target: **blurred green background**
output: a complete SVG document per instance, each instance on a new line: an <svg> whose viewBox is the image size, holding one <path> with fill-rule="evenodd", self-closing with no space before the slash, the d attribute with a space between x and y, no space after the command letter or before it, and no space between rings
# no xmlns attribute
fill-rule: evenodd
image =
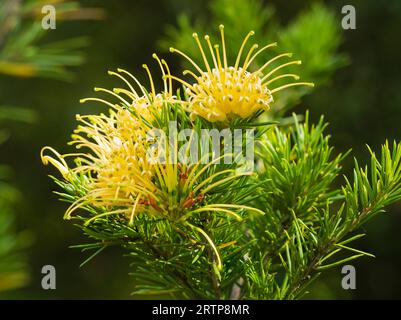
<svg viewBox="0 0 401 320"><path fill-rule="evenodd" d="M25 287L1 293L0 298L47 299L126 299L130 297L133 279L127 277L130 262L119 248L109 248L84 267L79 269L79 264L89 255L67 247L88 241L77 228L62 219L66 206L51 192L56 188L48 176L50 169L42 165L39 155L40 149L47 144L62 152L68 152L67 142L75 125L75 114L104 112L102 106L91 104L80 105L78 101L83 97L93 96L93 86L112 88L118 81L108 76L106 71L120 67L129 70L145 81L142 62L155 66L151 53L158 51L158 43L166 33L166 25L176 25L178 16L184 12L192 16L208 16L209 1L167 0L163 1L81 0L82 7L101 7L108 13L102 21L75 21L57 26L57 30L50 30L46 41L84 34L91 41L84 51L87 60L79 67L73 68L75 79L68 82L36 78L24 79L0 75L0 104L20 106L37 111L37 120L31 124L8 122L4 124L11 136L0 148L0 162L12 168L11 183L21 194L14 208L17 230L28 230L34 240L26 252L31 279ZM352 148L353 152L345 163L344 171L349 172L354 156L367 160L366 142L377 149L386 138L401 140L401 2L397 0L382 2L375 0L355 1L321 1L340 17L337 24L341 25L341 8L348 3L354 5L357 13L357 30L342 30L343 40L340 51L348 56L348 64L337 70L330 82L324 86L318 86L310 95L306 96L294 111L301 113L308 108L316 121L322 113L330 124L328 131L332 136L332 143L340 153ZM359 248L375 254L377 259L363 258L353 262L357 273L357 290L345 291L341 289L341 271L339 267L325 274L314 285L308 298L341 298L366 299L401 298L401 204L388 209L388 213L377 217L365 226L367 236L359 241ZM306 0L264 1L275 8L277 18L285 25L291 23L299 13L309 9L316 1ZM57 272L57 290L46 290L41 289L41 267L48 264L55 265ZM165 53L175 70L181 70L175 57ZM238 23L246 24L238 11Z"/></svg>

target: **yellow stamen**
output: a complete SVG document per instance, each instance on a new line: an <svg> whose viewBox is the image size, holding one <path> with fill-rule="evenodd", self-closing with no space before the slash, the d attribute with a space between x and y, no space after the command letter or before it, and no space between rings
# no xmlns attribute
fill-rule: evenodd
<svg viewBox="0 0 401 320"><path fill-rule="evenodd" d="M176 52L181 55L186 59L196 68L198 72L202 72L202 70L194 61L181 51L177 49L170 47L169 51L173 53Z"/></svg>
<svg viewBox="0 0 401 320"><path fill-rule="evenodd" d="M224 25L220 25L219 27L221 35L222 46L223 54L224 68L227 68L227 62L226 49L224 33Z"/></svg>
<svg viewBox="0 0 401 320"><path fill-rule="evenodd" d="M158 63L162 73L163 78L166 75L164 70L163 65L161 61L158 56L154 53L153 52L152 56ZM165 80L163 80L164 84L164 91L167 92L168 92L168 89L167 84Z"/></svg>
<svg viewBox="0 0 401 320"><path fill-rule="evenodd" d="M281 65L277 67L267 74L261 79L262 81L263 82L276 72L281 69L288 66L296 64L296 65L300 65L301 63L301 61L299 60L297 61L292 61Z"/></svg>
<svg viewBox="0 0 401 320"><path fill-rule="evenodd" d="M130 104L130 103L120 96L114 92L111 91L103 88L95 87L94 90L96 92L105 92L110 94L114 96L120 100L126 105L129 106Z"/></svg>
<svg viewBox="0 0 401 320"><path fill-rule="evenodd" d="M239 65L240 60L242 53L243 50L246 43L250 37L254 35L254 31L250 31L245 38L242 43L238 54L237 57L234 68L237 69Z"/></svg>
<svg viewBox="0 0 401 320"><path fill-rule="evenodd" d="M132 86L124 77L117 73L112 71L108 71L108 73L109 75L113 75L118 77L124 81L128 86L133 94L137 97L139 97L137 93Z"/></svg>
<svg viewBox="0 0 401 320"><path fill-rule="evenodd" d="M96 98L84 98L79 100L80 103L84 103L88 101L95 101L103 103L109 106L114 109L118 108L118 106L102 99Z"/></svg>
<svg viewBox="0 0 401 320"><path fill-rule="evenodd" d="M277 46L277 42L275 42L270 44L269 44L263 47L256 52L249 61L245 66L244 64L244 69L247 69L249 65L251 65L255 58L261 53L269 48L275 47Z"/></svg>
<svg viewBox="0 0 401 320"><path fill-rule="evenodd" d="M208 61L206 57L202 46L199 39L198 35L195 32L193 35L194 39L195 37L196 43L197 43L201 53L203 59L208 72L211 73L211 71Z"/></svg>
<svg viewBox="0 0 401 320"><path fill-rule="evenodd" d="M290 87L297 86L305 86L314 87L314 83L304 82L300 82L296 83L293 83L287 84L271 90L272 95L274 93Z"/></svg>
<svg viewBox="0 0 401 320"><path fill-rule="evenodd" d="M246 69L248 65L248 62L254 50L256 50L258 48L258 44L254 44L249 51L243 64L243 70L247 70Z"/></svg>
<svg viewBox="0 0 401 320"><path fill-rule="evenodd" d="M169 76L171 75L170 70L168 66L168 65L164 59L161 59L162 63L165 67L167 72L167 76ZM168 92L171 97L172 94L172 80L170 76L169 80L169 90Z"/></svg>
<svg viewBox="0 0 401 320"><path fill-rule="evenodd" d="M134 76L129 72L123 69L119 68L118 67L118 72L124 73L126 74L133 79L136 84L137 84L141 91L144 96L147 96L147 93L144 88L135 76Z"/></svg>
<svg viewBox="0 0 401 320"><path fill-rule="evenodd" d="M210 53L211 53L212 58L214 65L214 66L217 70L218 66L217 62L212 45L210 41L210 39L209 35L205 35L205 37L204 37L208 45Z"/></svg>
<svg viewBox="0 0 401 320"><path fill-rule="evenodd" d="M283 57L292 57L293 54L291 53L283 53L285 54L281 54L273 58L268 61L260 68L255 72L261 72L268 66L275 61Z"/></svg>
<svg viewBox="0 0 401 320"><path fill-rule="evenodd" d="M278 76L266 82L265 85L268 85L278 80L283 78L290 77L296 80L298 80L301 78L298 75L294 74L284 74L279 76Z"/></svg>
<svg viewBox="0 0 401 320"><path fill-rule="evenodd" d="M151 91L154 97L155 96L156 96L155 88L152 76L148 67L146 64L143 64L142 66L146 71L148 75L150 84L151 86Z"/></svg>

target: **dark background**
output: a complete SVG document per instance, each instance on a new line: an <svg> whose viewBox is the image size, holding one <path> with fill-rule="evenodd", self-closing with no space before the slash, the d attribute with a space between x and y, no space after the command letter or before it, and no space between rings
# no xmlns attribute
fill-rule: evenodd
<svg viewBox="0 0 401 320"><path fill-rule="evenodd" d="M164 33L166 24L175 24L178 13L192 11L207 14L207 1L137 1L119 0L107 1L82 1L83 6L103 7L107 12L107 18L99 22L74 22L58 27L53 32L60 38L66 35L84 33L90 37L92 43L86 50L87 62L76 70L76 81L69 83L45 79L23 80L6 77L0 77L0 96L11 104L36 109L39 120L33 124L9 124L12 136L1 149L1 161L14 167L13 183L20 190L22 197L16 208L18 229L29 229L36 239L29 251L32 279L28 287L7 293L5 298L38 298L55 299L59 298L122 299L129 298L133 280L127 277L130 262L118 248L109 248L82 269L77 266L89 255L67 247L89 241L71 223L62 219L66 207L52 192L55 186L47 176L51 169L42 165L39 155L40 149L47 144L62 152L68 151L66 144L75 125L75 113L97 113L102 107L91 104L80 105L78 100L83 97L93 96L92 90L94 86L111 87L115 80L107 75L107 70L123 67L144 78L142 63L154 63L150 55L157 50L156 43ZM345 163L345 173L350 171L353 156L367 161L366 143L377 149L387 138L400 140L401 106L401 0L364 0L360 1L325 1L324 3L340 14L343 5L353 4L357 11L357 29L344 31L344 43L340 49L350 56L350 64L336 72L332 82L325 87L317 88L314 93L303 99L302 107L294 111L301 112L307 108L315 121L322 113L330 123L329 131L332 136L332 143L340 153L352 148L353 152ZM358 241L358 248L376 254L376 259L363 258L352 263L356 268L357 276L357 291L345 291L341 289L341 269L337 268L325 274L314 286L310 298L396 298L401 299L401 204L389 208L388 213L378 216L365 226L368 236ZM311 5L314 1L278 1L268 1L276 6L278 16L285 22L290 22L298 13ZM41 267L47 264L55 265L57 272L57 290L41 290Z"/></svg>

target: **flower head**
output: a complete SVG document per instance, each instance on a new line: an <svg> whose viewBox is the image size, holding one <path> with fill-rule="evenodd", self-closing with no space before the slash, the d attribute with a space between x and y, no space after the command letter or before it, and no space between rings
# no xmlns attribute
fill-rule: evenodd
<svg viewBox="0 0 401 320"><path fill-rule="evenodd" d="M118 69L118 72L109 71L109 75L113 75L123 80L128 88L115 88L111 90L96 87L94 91L107 93L118 99L118 104L99 98L90 98L82 99L81 102L92 101L102 102L111 108L108 114L77 116L77 120L81 123L74 132L71 143L78 149L84 149L84 152L61 155L53 149L48 147L44 148L41 155L44 164L51 163L60 171L66 181L71 182L79 176L85 177L81 182L86 191L85 196L79 198L67 211L65 217L69 218L76 209L89 205L128 216L132 220L135 215L152 202L151 194L156 189L152 182L154 168L147 160L148 145L147 136L152 124L160 113L165 103L175 101L172 91L171 80L163 79L164 91L157 94L152 76L148 67L143 65L149 77L151 89L149 93L134 75L122 69ZM170 74L169 68L166 62L153 55L161 68L163 76ZM65 158L74 158L76 166L70 169ZM51 151L53 156L45 155L44 151ZM135 91L134 84L140 89ZM133 79L134 85L129 81Z"/></svg>
<svg viewBox="0 0 401 320"><path fill-rule="evenodd" d="M94 207L105 208L106 210L118 207L118 212L130 216L133 212L137 213L140 209L138 196L144 194L144 190L153 191L154 187L150 182L154 171L146 159L146 125L129 111L120 107L116 106L107 114L81 116L77 114L77 120L82 122L74 132L71 143L78 149L85 149L80 153L61 155L52 149L47 147L42 150L42 158L44 163L51 163L59 169L65 179L70 181L79 176L84 176L83 186L86 190L85 196L79 198L66 212L66 218L70 217L73 211L88 204ZM65 159L69 157L74 158L76 166L70 170ZM53 151L55 157L43 154L47 150Z"/></svg>
<svg viewBox="0 0 401 320"><path fill-rule="evenodd" d="M195 82L191 84L177 77L167 75L183 84L189 97L188 108L193 117L200 116L211 122L224 122L236 117L247 118L259 110L268 110L273 100L273 94L288 87L302 85L313 86L313 83L299 82L294 82L272 89L272 84L276 81L283 78L290 78L298 80L300 76L293 74L284 74L276 76L276 72L290 65L301 64L300 60L287 62L276 67L269 71L265 71L272 63L284 57L292 57L291 53L281 54L271 59L256 71L250 71L249 67L258 55L269 48L277 46L277 42L265 46L254 53L258 47L257 43L251 47L242 63L241 59L244 48L250 37L255 34L252 30L245 38L240 48L234 65L229 65L227 61L226 47L224 35L224 27L220 25L222 53L218 44L213 46L208 35L205 37L212 61L210 64L197 33L193 34L202 56L206 70L204 70L189 57L178 49L170 48L170 52L176 52L184 57L196 68L197 74L189 70L184 70L184 75L189 74L194 78Z"/></svg>
<svg viewBox="0 0 401 320"><path fill-rule="evenodd" d="M69 183L74 183L74 179L79 179L80 188L85 190L85 194L79 196L66 212L65 218L69 219L74 211L87 206L100 209L100 213L87 220L87 224L102 217L112 215L124 215L131 224L140 212L150 216L159 216L172 220L184 222L193 214L208 212L223 213L239 220L242 218L234 211L245 210L261 213L259 210L244 206L221 203L216 203L200 206L203 200L213 191L228 182L236 180L240 177L249 174L237 172L234 168L214 172L214 167L225 155L219 157L204 165L202 158L195 163L190 165L173 162L154 162L148 161L149 143L147 133L150 127L142 119L137 117L130 111L119 106L114 106L108 114L77 116L77 120L82 124L73 132L71 144L83 152L61 155L51 148L45 147L41 154L44 164L52 163ZM166 159L178 159L178 145L166 145ZM68 166L66 158L74 158L76 166L72 168ZM46 150L53 152L53 156L45 155ZM204 176L210 169L210 174Z"/></svg>
<svg viewBox="0 0 401 320"><path fill-rule="evenodd" d="M134 204L134 195L139 193L135 186L144 187L151 178L153 173L151 167L146 159L146 126L129 111L124 109L115 111L111 110L109 116L101 115L78 116L77 119L84 124L75 130L71 144L75 144L78 149L85 148L91 153L86 153L81 166L74 169L75 173L82 172L95 174L94 178L90 180L88 187L93 194L93 201L99 206L129 206Z"/></svg>

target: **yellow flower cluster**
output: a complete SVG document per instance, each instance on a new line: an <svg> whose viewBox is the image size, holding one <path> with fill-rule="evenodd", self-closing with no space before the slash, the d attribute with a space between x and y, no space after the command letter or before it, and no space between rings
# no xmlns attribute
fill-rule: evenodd
<svg viewBox="0 0 401 320"><path fill-rule="evenodd" d="M226 122L236 117L247 118L259 110L268 110L273 100L273 94L291 86L313 86L313 83L301 82L294 82L272 89L271 84L280 79L287 78L299 79L299 75L291 74L283 74L276 76L277 71L290 65L301 64L299 60L283 63L266 73L266 69L274 62L284 57L292 57L291 53L280 54L265 63L257 70L253 72L249 71L249 67L258 55L267 49L275 47L277 43L266 45L254 53L259 46L255 43L248 52L242 64L241 59L245 46L250 37L254 35L253 30L246 36L240 48L234 65L228 65L224 33L224 28L221 24L220 29L221 35L222 53L218 44L212 45L208 34L205 38L212 60L212 64L208 61L206 54L197 34L193 34L202 56L206 70L202 70L193 60L184 53L174 48L170 48L170 52L176 52L181 55L193 65L198 74L188 70L184 70L184 75L189 74L194 78L195 82L191 84L177 77L171 77L184 84L189 98L188 109L193 117L200 116L212 122Z"/></svg>
<svg viewBox="0 0 401 320"><path fill-rule="evenodd" d="M162 109L164 103L176 101L172 94L171 81L164 80L165 91L156 94L154 87L153 79L147 66L143 65L148 73L151 85L150 94L131 73L121 69L108 73L122 79L127 85L129 89L116 88L112 91L97 87L94 91L105 92L117 98L122 104L114 104L102 99L96 98L81 99L82 103L88 101L98 101L104 103L110 107L109 114L77 116L77 120L81 123L74 132L71 143L78 149L86 149L85 152L61 155L51 148L47 147L42 150L42 159L45 164L52 163L62 173L64 178L69 181L79 174L83 174L88 178L85 184L88 192L68 209L66 213L66 218L70 218L71 214L77 209L87 204L97 207L105 208L110 214L110 209L117 207L120 208L112 213L122 213L132 218L144 208L155 202L152 193L156 191L152 181L154 167L147 160L147 146L146 137L149 126L155 119L154 115ZM155 56L160 65L163 75L170 74L166 62ZM64 159L68 157L75 158L77 166L71 170ZM123 75L130 77L139 86L139 92L135 90L133 86ZM56 156L45 155L46 151L52 151Z"/></svg>
<svg viewBox="0 0 401 320"><path fill-rule="evenodd" d="M152 175L152 168L146 159L146 150L143 141L146 136L144 125L127 110L118 107L117 111L110 111L109 116L101 115L78 116L77 119L84 124L75 131L72 143L78 148L87 148L90 153L82 153L82 165L76 168L73 172L95 173L96 177L89 182L89 188L93 204L97 206L124 206L128 207L134 205L136 199L131 196L138 193L138 188L153 188L149 185Z"/></svg>
<svg viewBox="0 0 401 320"><path fill-rule="evenodd" d="M203 166L199 163L190 168L184 165L172 164L152 164L147 161L147 132L160 114L164 105L178 103L186 107L193 117L201 116L211 122L227 122L236 117L247 118L259 110L268 110L273 100L273 94L287 87L312 84L297 81L271 90L270 85L278 79L287 78L299 79L298 75L286 74L272 77L277 71L291 64L299 64L299 61L291 61L265 72L269 65L280 58L291 55L286 53L269 60L255 72L250 72L248 68L260 53L276 44L270 44L253 53L257 49L257 45L253 45L242 63L240 61L246 43L253 33L248 34L241 47L234 65L228 65L223 27L221 26L222 55L218 45L212 45L208 36L205 37L213 62L212 66L208 61L198 36L194 35L204 60L206 70L204 71L182 52L176 49L170 49L182 55L192 63L197 70L198 75L188 70L183 74L190 74L196 81L192 84L172 75L166 62L153 54L161 70L164 88L160 94L156 92L153 79L148 67L144 65L150 81L150 92L135 77L123 69L108 74L118 77L126 84L126 88L115 88L111 90L95 87L95 91L107 93L117 99L119 103L114 103L98 98L81 99L81 102L96 101L106 104L110 109L109 114L77 116L77 120L81 123L72 136L72 143L78 149L86 149L85 152L61 155L51 148L47 147L42 150L42 159L45 164L52 163L68 182L79 176L84 176L87 194L73 203L66 213L66 219L78 208L88 205L104 209L103 213L88 220L90 221L101 216L115 214L125 214L131 223L136 215L141 212L170 216L185 215L185 210L203 199L204 193L242 174L235 174L233 170L226 170L211 176L204 181L198 181L201 175L212 163ZM198 209L198 212L209 211L223 212L238 218L231 210L242 206L215 204ZM172 79L182 82L188 95L188 101L179 100L173 94ZM66 157L74 157L76 166L70 169L66 161ZM216 182L214 179L223 173L232 175ZM46 155L46 151L54 152L54 156ZM169 150L175 154L178 150ZM179 193L183 198L176 197Z"/></svg>

